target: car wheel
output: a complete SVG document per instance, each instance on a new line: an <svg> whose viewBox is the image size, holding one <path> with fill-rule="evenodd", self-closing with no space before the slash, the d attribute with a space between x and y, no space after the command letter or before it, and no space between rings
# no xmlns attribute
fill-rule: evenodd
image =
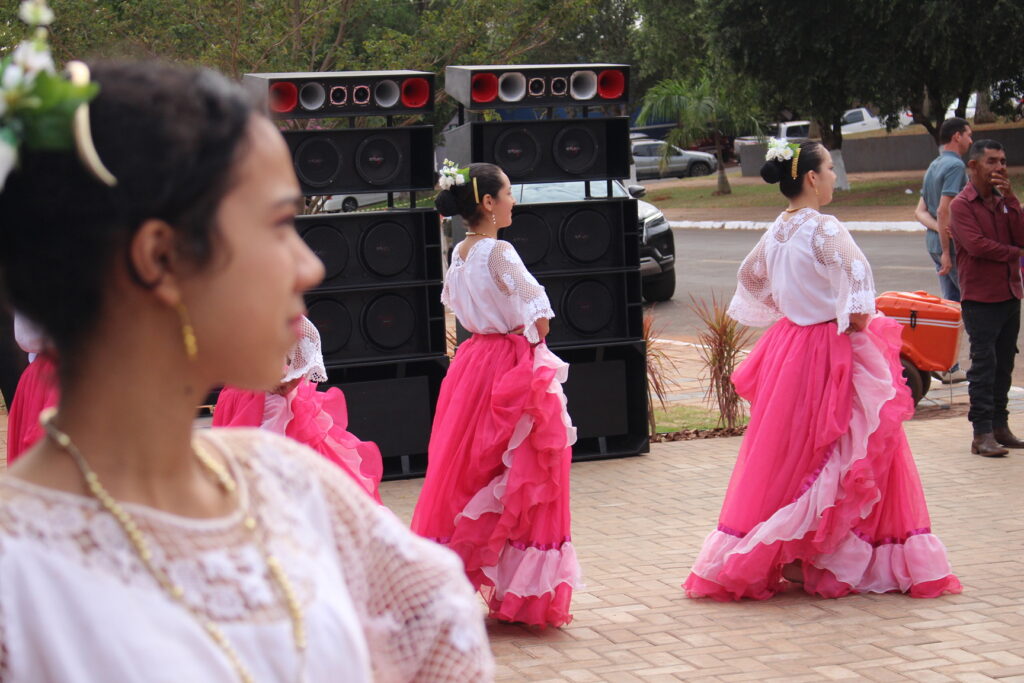
<svg viewBox="0 0 1024 683"><path fill-rule="evenodd" d="M691 177L696 176L703 176L711 174L711 169L710 165L704 162L695 162L690 165L689 174Z"/></svg>
<svg viewBox="0 0 1024 683"><path fill-rule="evenodd" d="M924 385L924 378L929 375L920 371L910 360L905 357L901 357L901 362L903 369L903 375L906 380L911 393L914 405L916 406L924 395L927 390ZM930 385L930 377L927 379Z"/></svg>
<svg viewBox="0 0 1024 683"><path fill-rule="evenodd" d="M661 302L670 300L674 295L676 284L675 270L674 268L659 275L648 278L642 282L643 297L649 302Z"/></svg>
<svg viewBox="0 0 1024 683"><path fill-rule="evenodd" d="M341 207L343 212L351 212L356 211L359 207L358 201L353 197L348 197L343 200Z"/></svg>

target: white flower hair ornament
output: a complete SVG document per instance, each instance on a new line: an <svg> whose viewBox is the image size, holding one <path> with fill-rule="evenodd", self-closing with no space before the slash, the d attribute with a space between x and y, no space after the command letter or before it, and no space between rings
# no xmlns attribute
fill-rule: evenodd
<svg viewBox="0 0 1024 683"><path fill-rule="evenodd" d="M53 22L55 16L45 0L22 0L18 15L32 30L32 35L0 59L0 191L19 160L19 151L24 148L39 150L62 150L75 148L83 164L97 179L109 186L116 185L116 180L99 158L92 140L88 117L88 102L98 93L98 86L90 82L88 67L82 62L68 63L68 79L56 72L50 50L47 26Z"/></svg>
<svg viewBox="0 0 1024 683"><path fill-rule="evenodd" d="M784 140L774 138L769 138L765 160L773 160L782 162L791 160L793 158L795 151L799 147L794 143L788 143Z"/></svg>
<svg viewBox="0 0 1024 683"><path fill-rule="evenodd" d="M469 168L459 169L456 163L448 159L445 159L439 172L439 176L438 185L441 190L450 190L452 187L465 184L469 175Z"/></svg>

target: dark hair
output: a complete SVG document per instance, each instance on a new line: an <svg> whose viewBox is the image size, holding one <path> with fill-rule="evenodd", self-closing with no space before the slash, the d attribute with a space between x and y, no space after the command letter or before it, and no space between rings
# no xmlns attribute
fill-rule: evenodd
<svg viewBox="0 0 1024 683"><path fill-rule="evenodd" d="M800 144L796 178L792 178L792 160L781 161L773 160L766 160L760 171L762 179L771 184L779 183L781 193L789 199L799 195L803 187L803 177L807 172L812 170L817 171L825 160L827 152L821 142L810 141Z"/></svg>
<svg viewBox="0 0 1024 683"><path fill-rule="evenodd" d="M957 133L961 133L967 129L970 125L968 121L962 118L954 117L944 121L941 125L939 131L939 140L942 145L948 144Z"/></svg>
<svg viewBox="0 0 1024 683"><path fill-rule="evenodd" d="M244 90L216 72L152 62L109 62L92 65L92 78L101 89L90 105L91 130L100 159L119 182L111 188L101 184L79 161L74 150L48 151L22 149L19 167L11 174L0 196L0 287L12 306L42 327L60 355L62 376L68 371L67 363L97 323L112 264L127 258L127 246L138 228L148 219L163 219L177 231L182 255L200 267L211 261L215 212L234 180L230 171L240 151L253 111ZM152 286L141 281L129 264L129 270L140 286Z"/></svg>
<svg viewBox="0 0 1024 683"><path fill-rule="evenodd" d="M469 180L461 185L453 185L449 190L440 190L435 199L435 207L444 216L453 216L458 215L471 225L477 223L482 217L481 205L477 200L477 196L482 200L484 196L489 194L496 198L502 186L501 170L498 166L488 163L471 163L469 167ZM473 179L476 179L476 195L474 195Z"/></svg>
<svg viewBox="0 0 1024 683"><path fill-rule="evenodd" d="M970 148L968 155L968 160L976 160L984 156L986 150L991 150L1000 151L1004 149L1002 145L998 141L990 139L976 140Z"/></svg>

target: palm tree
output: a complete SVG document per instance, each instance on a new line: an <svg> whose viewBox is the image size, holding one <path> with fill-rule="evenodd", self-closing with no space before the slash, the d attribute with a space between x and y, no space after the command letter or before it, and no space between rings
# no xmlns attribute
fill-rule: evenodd
<svg viewBox="0 0 1024 683"><path fill-rule="evenodd" d="M748 127L756 127L755 108L743 84L729 83L705 74L695 82L681 79L666 79L658 82L643 97L641 111L637 120L638 125L644 125L651 120L674 120L676 124L665 140L671 145L685 147L699 140L706 139L710 133L714 141L716 158L718 163L717 194L731 194L731 188L725 172L723 153L724 137L738 133L738 121L750 121ZM666 146L662 164L667 164L670 146Z"/></svg>

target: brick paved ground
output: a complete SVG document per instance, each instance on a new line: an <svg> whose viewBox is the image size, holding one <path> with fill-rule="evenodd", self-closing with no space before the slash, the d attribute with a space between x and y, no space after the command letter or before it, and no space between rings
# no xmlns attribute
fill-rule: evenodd
<svg viewBox="0 0 1024 683"><path fill-rule="evenodd" d="M958 386L951 411L941 409L949 395L931 394L942 402L922 405L907 429L929 500L934 531L944 540L965 588L964 594L925 601L894 595L870 595L823 601L793 591L768 601L727 604L685 599L679 587L705 534L712 528L740 441L736 438L654 444L649 455L573 465L574 536L587 584L574 598L575 621L564 629L535 630L514 625L488 624L501 681L731 681L754 680L805 681L848 680L895 681L1024 681L1024 526L1021 484L1024 480L1024 452L1005 459L986 459L968 454L970 429L962 414L967 399ZM702 398L701 371L693 347L678 341L668 346L679 367L674 400L692 403ZM421 485L420 479L382 484L383 501L407 521ZM0 447L6 435L6 417L0 416ZM1024 419L1011 417L1012 426L1024 433Z"/></svg>

